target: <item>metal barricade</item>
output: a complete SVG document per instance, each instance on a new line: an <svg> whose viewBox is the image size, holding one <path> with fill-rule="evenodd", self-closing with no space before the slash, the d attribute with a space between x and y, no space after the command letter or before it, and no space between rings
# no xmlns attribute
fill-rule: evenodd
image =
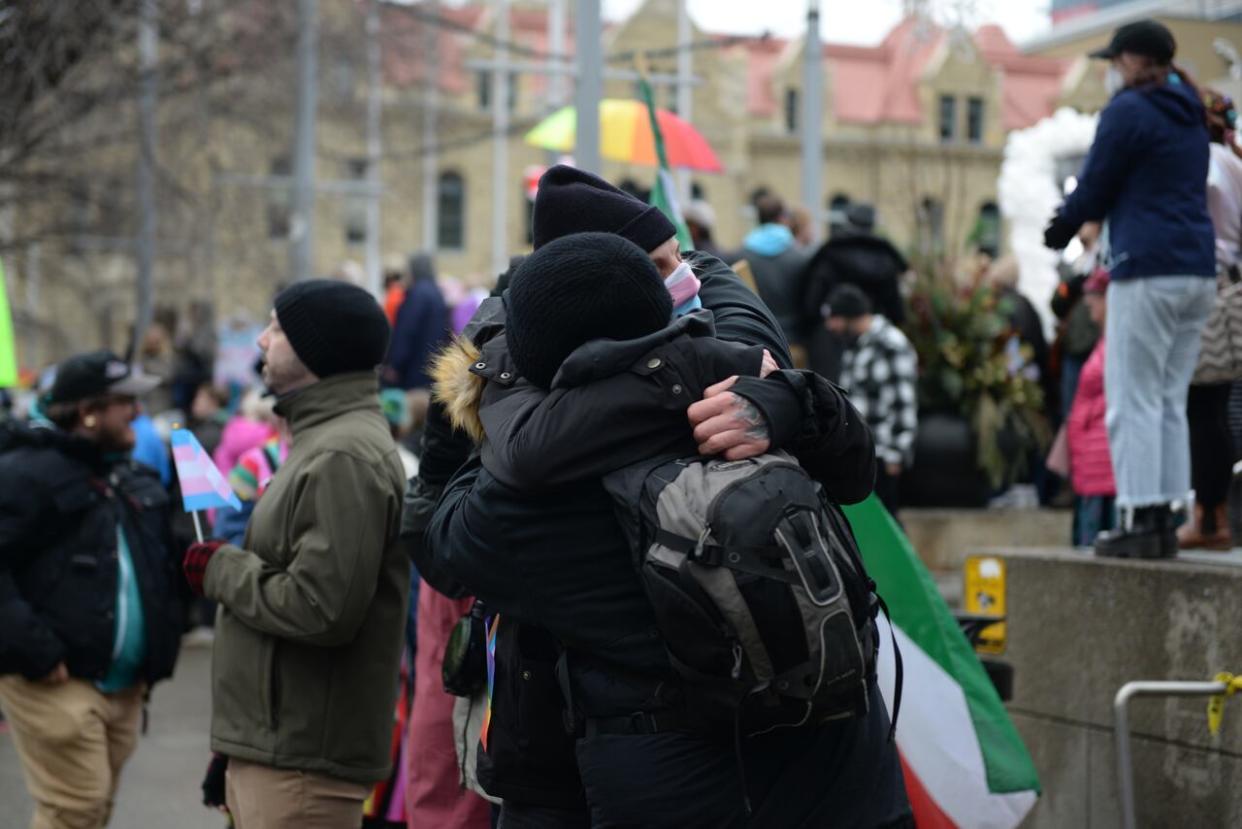
<svg viewBox="0 0 1242 829"><path fill-rule="evenodd" d="M1231 681L1134 681L1123 685L1116 695L1113 706L1118 770L1118 777L1123 829L1136 829L1136 820L1130 740L1128 721L1128 704L1132 698L1140 696L1169 697L1197 696L1208 697L1222 697L1231 692Z"/></svg>

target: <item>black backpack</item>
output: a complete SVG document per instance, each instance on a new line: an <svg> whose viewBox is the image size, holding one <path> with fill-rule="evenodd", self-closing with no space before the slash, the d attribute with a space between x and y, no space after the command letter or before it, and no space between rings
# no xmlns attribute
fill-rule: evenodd
<svg viewBox="0 0 1242 829"><path fill-rule="evenodd" d="M874 618L877 600L844 515L824 497L822 490L789 455L774 453L743 461L696 458L647 462L611 473L603 482L613 497L639 573L675 670L684 682L687 708L710 721L731 721L738 732L753 735L784 727L810 726L867 712L869 679L874 675L876 650Z"/></svg>

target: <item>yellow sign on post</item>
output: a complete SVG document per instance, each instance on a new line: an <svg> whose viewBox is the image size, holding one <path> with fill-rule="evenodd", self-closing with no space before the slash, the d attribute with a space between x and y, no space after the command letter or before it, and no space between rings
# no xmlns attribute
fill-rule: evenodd
<svg viewBox="0 0 1242 829"><path fill-rule="evenodd" d="M965 610L970 613L1004 616L1006 612L1005 605L1005 563L1003 559L993 556L972 556L967 558L965 565L965 581L964 600ZM1004 622L998 622L988 626L980 633L975 650L980 653L995 654L1005 653L1006 627Z"/></svg>

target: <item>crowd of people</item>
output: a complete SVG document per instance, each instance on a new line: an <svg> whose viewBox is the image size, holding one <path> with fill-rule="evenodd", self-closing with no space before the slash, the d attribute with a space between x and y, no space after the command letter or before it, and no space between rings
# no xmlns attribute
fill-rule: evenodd
<svg viewBox="0 0 1242 829"><path fill-rule="evenodd" d="M888 708L876 684L878 600L839 507L876 495L896 514L918 431L918 358L902 328L909 263L876 229L876 211L863 203L841 211L822 247L806 245L804 219L768 191L754 198L756 225L734 253L719 247L710 206L691 202L685 216L696 250L681 251L669 216L598 177L560 164L544 173L534 201L532 254L515 259L494 288L447 302L426 255L389 274L382 300L343 279L303 280L279 290L255 347L255 385L219 386L208 309L196 308L189 336L158 325L131 362L105 350L70 357L48 374L26 413L0 423L0 704L13 735L40 827L104 827L152 689L172 674L185 631L213 646L211 743L202 798L240 829L271 827L913 826ZM1065 430L1066 462L1047 464L1067 477L1076 500L1075 540L1109 556L1168 557L1181 545L1229 547L1230 407L1242 405L1228 350L1199 349L1222 287L1237 284L1242 227L1242 156L1235 145L1233 104L1176 68L1168 30L1147 21L1121 30L1106 51L1119 83L1078 182L1045 233L1053 249L1079 237L1087 250L1051 301L1061 322L1052 348L1005 268L992 268L998 294L1011 293L1008 335L1028 346ZM187 425L226 478L240 504L213 510L199 539L179 508L180 484L163 431L173 418ZM1199 499L1179 538L1174 515L1193 487Z"/></svg>

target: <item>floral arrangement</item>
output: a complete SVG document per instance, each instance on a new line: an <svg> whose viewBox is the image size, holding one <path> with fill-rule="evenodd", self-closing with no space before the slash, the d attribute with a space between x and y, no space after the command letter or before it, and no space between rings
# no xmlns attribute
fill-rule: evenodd
<svg viewBox="0 0 1242 829"><path fill-rule="evenodd" d="M975 435L978 465L994 489L1001 489L1026 472L1031 451L1047 449L1051 432L1044 414L1044 396L1030 346L1019 341L1010 324L1010 303L984 283L959 288L955 280L935 266L919 269L917 277L908 299L908 315L904 329L919 357L919 403L922 410L956 412L968 420Z"/></svg>

